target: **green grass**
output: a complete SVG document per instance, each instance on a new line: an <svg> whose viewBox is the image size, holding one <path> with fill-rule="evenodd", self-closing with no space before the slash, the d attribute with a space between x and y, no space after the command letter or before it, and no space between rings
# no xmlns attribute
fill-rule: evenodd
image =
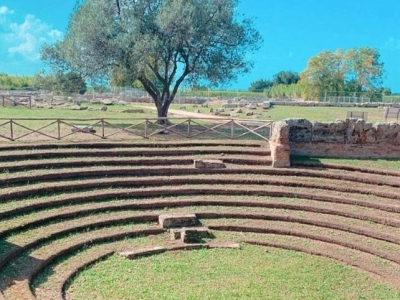
<svg viewBox="0 0 400 300"><path fill-rule="evenodd" d="M398 171L400 170L400 159L355 159L333 158L313 158L307 157L293 156L290 161L297 162L309 162L329 164L334 164L350 166L358 167L371 168Z"/></svg>
<svg viewBox="0 0 400 300"><path fill-rule="evenodd" d="M368 121L373 123L384 121L383 114L381 111L376 108L341 107L316 107L294 106L286 106L276 105L268 110L263 110L260 106L255 112L263 114L260 116L246 117L245 113L237 114L238 118L252 119L256 118L260 120L271 120L276 121L291 118L304 118L313 121L320 121L331 122L337 120L344 120L347 116L347 111L359 111L368 112ZM193 107L193 105L185 105L173 104L170 108L178 109L183 106L187 108L184 111L193 112L198 109L202 113L208 114L211 107L215 110L217 108L221 108L221 104L211 103L208 108L199 107ZM248 108L242 108L243 112L247 112ZM230 113L230 109L225 109L225 112Z"/></svg>
<svg viewBox="0 0 400 300"><path fill-rule="evenodd" d="M291 251L270 249L246 245L240 250L213 250L183 251L175 253L168 253L132 261L124 259L118 256L114 256L91 267L81 273L72 283L68 291L76 300L86 299L89 292L92 299L275 299L400 299L400 293L383 284L378 283L364 273L360 272L331 260L298 253Z"/></svg>

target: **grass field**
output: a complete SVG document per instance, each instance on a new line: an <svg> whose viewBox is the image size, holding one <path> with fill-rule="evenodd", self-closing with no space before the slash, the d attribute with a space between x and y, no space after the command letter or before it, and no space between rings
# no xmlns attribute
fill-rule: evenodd
<svg viewBox="0 0 400 300"><path fill-rule="evenodd" d="M171 253L163 254L134 261L127 260L117 256L113 256L82 272L70 285L70 297L77 300L85 300L89 290L93 299L194 299L268 299L272 300L307 299L394 299L399 299L400 293L349 267L337 263L333 261L291 251L274 249L265 249L254 246L246 245L240 250L225 250L221 249Z"/></svg>
<svg viewBox="0 0 400 300"><path fill-rule="evenodd" d="M99 109L103 106L99 104L83 104L83 106L88 106L90 110L76 111L63 107L51 109L41 108L35 108L29 109L21 107L0 107L0 118L94 118L153 118L157 117L156 111L153 105L149 103L143 104L138 103L131 105L110 105L108 111L104 112ZM358 108L336 107L312 107L290 106L280 106L276 105L271 109L267 110L263 110L259 107L256 112L262 115L250 117L246 117L245 112L236 116L240 118L270 120L275 121L290 118L304 118L313 121L332 121L346 119L347 111L354 110L368 112L368 121L373 122L383 122L383 113L376 108ZM208 114L211 107L214 109L222 107L220 103L211 104L209 108L196 107L192 105L186 105L172 104L171 109L179 109L183 106L182 112L188 111L193 112L197 110L204 114ZM122 112L135 107L144 107L144 113L136 114ZM242 111L248 111L245 107ZM225 110L230 113L229 109Z"/></svg>

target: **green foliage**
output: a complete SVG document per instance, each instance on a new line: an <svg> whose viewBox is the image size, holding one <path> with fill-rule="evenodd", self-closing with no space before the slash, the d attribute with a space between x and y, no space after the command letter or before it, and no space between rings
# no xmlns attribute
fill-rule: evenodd
<svg viewBox="0 0 400 300"><path fill-rule="evenodd" d="M297 73L290 71L282 71L274 75L273 80L273 84L276 85L289 85L296 84L300 79L299 75Z"/></svg>
<svg viewBox="0 0 400 300"><path fill-rule="evenodd" d="M305 87L302 97L306 99L318 99L322 97L323 93L327 92L331 94L334 93L341 95L345 93L363 92L374 93L379 90L384 72L383 65L379 60L380 56L379 52L375 49L365 47L361 48L350 49L346 51L339 49L334 52L328 51L324 51L313 57L309 61L307 67L301 75L301 79L300 83Z"/></svg>
<svg viewBox="0 0 400 300"><path fill-rule="evenodd" d="M33 88L33 78L29 76L14 76L3 73L0 73L0 89L9 90L14 90L29 89Z"/></svg>
<svg viewBox="0 0 400 300"><path fill-rule="evenodd" d="M87 89L86 84L83 78L79 74L72 72L68 72L70 73L62 74L57 74L55 78L56 78L56 86L55 88L56 90L66 94L72 94L76 93L83 94L85 93Z"/></svg>
<svg viewBox="0 0 400 300"><path fill-rule="evenodd" d="M259 80L252 83L249 89L250 92L262 92L267 89L271 87L274 84L269 80Z"/></svg>
<svg viewBox="0 0 400 300"><path fill-rule="evenodd" d="M298 84L292 84L288 85L282 84L278 84L280 85L275 85L265 91L266 96L270 98L291 98L293 99L300 98L302 93L302 88L303 87Z"/></svg>
<svg viewBox="0 0 400 300"><path fill-rule="evenodd" d="M261 38L249 19L242 19L236 15L237 0L210 0L196 1L174 0L146 0L128 1L88 0L78 2L75 10L72 14L65 39L52 46L47 46L42 49L42 57L53 69L74 70L94 80L110 76L110 72L114 70L124 82L133 82L138 79L155 102L160 117L164 117L180 86L184 80L192 85L198 82L207 82L213 85L225 83L237 77L238 73L248 72L252 64L246 60L246 55L253 52L259 48Z"/></svg>
<svg viewBox="0 0 400 300"><path fill-rule="evenodd" d="M300 78L298 74L294 72L290 71L281 71L273 76L273 80L259 80L252 83L248 91L255 92L265 92L266 96L268 97L285 98L287 97L298 98L301 94L298 92L299 86L296 85Z"/></svg>
<svg viewBox="0 0 400 300"><path fill-rule="evenodd" d="M78 74L73 72L69 72L64 74L63 73L59 73L55 75L48 75L41 73L37 73L34 77L33 83L36 88L39 89L51 91L57 94L74 94L76 93L83 94L86 92L87 88L86 84L83 78Z"/></svg>

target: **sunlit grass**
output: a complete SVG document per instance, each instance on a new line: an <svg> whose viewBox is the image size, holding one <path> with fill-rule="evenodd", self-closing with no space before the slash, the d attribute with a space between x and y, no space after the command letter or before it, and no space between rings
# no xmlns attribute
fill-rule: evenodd
<svg viewBox="0 0 400 300"><path fill-rule="evenodd" d="M376 282L365 274L331 260L298 253L292 251L269 249L246 245L240 250L215 250L183 251L176 253L168 253L132 261L115 256L99 263L81 273L72 283L68 291L74 299L86 299L89 292L92 299L275 299L399 299L400 293L380 283Z"/></svg>

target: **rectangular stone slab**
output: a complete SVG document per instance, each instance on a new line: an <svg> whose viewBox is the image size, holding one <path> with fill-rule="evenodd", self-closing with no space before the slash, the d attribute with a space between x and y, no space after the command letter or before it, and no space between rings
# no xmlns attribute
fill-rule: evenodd
<svg viewBox="0 0 400 300"><path fill-rule="evenodd" d="M145 256L157 254L162 253L166 251L166 248L162 247L154 247L150 248L142 248L137 250L131 251L121 252L118 254L129 259L134 259Z"/></svg>
<svg viewBox="0 0 400 300"><path fill-rule="evenodd" d="M163 214L159 215L159 223L162 228L186 227L194 226L198 224L198 220L195 214L184 214L180 215L176 214Z"/></svg>
<svg viewBox="0 0 400 300"><path fill-rule="evenodd" d="M220 160L194 160L194 167L200 169L217 169L226 168L226 165Z"/></svg>

